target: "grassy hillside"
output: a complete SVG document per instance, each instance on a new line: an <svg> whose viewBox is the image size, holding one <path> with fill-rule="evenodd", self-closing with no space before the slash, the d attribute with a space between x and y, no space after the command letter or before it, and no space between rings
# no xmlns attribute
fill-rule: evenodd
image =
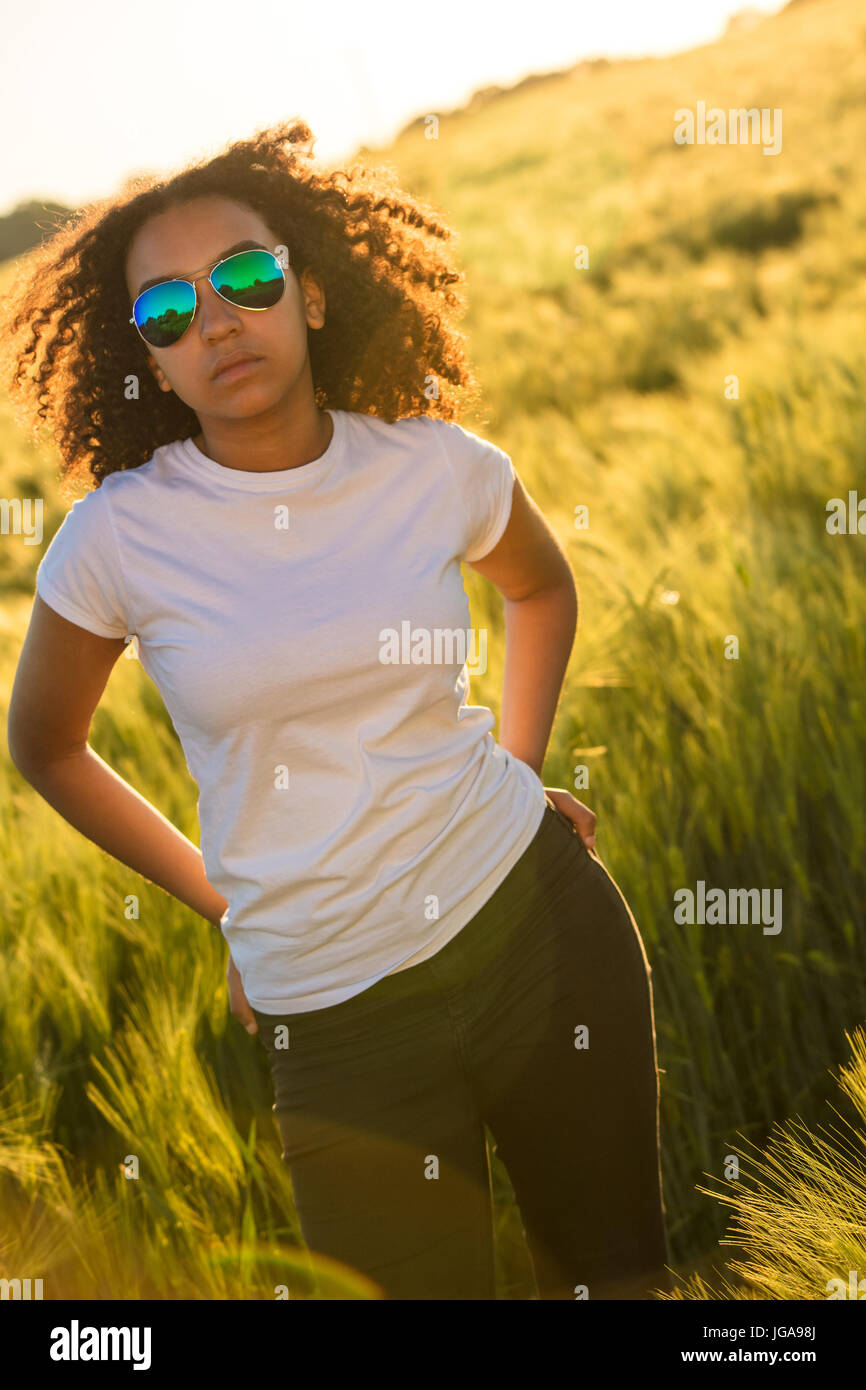
<svg viewBox="0 0 866 1390"><path fill-rule="evenodd" d="M470 299L467 333L488 406L464 423L508 449L525 484L566 543L582 596L579 633L545 767L546 785L571 786L575 766L589 767L589 788L575 793L599 814L599 851L631 904L652 962L662 1082L665 1193L676 1266L687 1272L724 1232L728 1215L704 1184L721 1176L739 1135L760 1146L777 1120L820 1121L851 1030L864 1018L866 536L827 533L827 500L866 490L866 177L866 19L857 0L804 0L749 31L672 58L579 67L441 117L436 141L416 122L372 161L393 164L403 184L440 207L459 230ZM113 1297L119 1270L126 1296L269 1297L276 1275L259 1246L296 1231L272 1121L265 1057L227 1013L224 946L197 918L100 852L54 815L3 758L0 762L0 1043L8 1089L0 1098L0 1193L9 1220L0 1265L50 1270L56 1291ZM94 722L92 746L194 840L196 795L162 702L136 661L120 661ZM706 106L782 108L783 151L767 157L758 146L678 146L673 139L675 110ZM673 893L702 879L712 887L783 889L783 929L676 924ZM0 698L7 702L41 548L7 535L1 544ZM46 498L46 543L63 513L52 471L7 420L0 427L0 492ZM495 1159L501 1296L527 1297L529 1268L505 1172ZM498 711L505 652L498 595L467 570L475 625L489 628L489 671L473 683L473 697ZM117 1167L129 1151L148 1154L147 1178L127 1184ZM141 897L140 921L123 916L128 893ZM67 1227L52 1217L52 1202L77 1214ZM304 1275L290 1268L293 1296L305 1296ZM588 247L589 268L574 268L575 246ZM589 507L589 529L572 524L579 505Z"/></svg>

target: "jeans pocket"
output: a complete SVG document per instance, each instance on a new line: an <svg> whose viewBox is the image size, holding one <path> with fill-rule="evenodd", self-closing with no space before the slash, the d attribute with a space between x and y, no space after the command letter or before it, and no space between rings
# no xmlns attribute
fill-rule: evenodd
<svg viewBox="0 0 866 1390"><path fill-rule="evenodd" d="M580 844L585 846L583 841L575 825L555 804L547 795L545 798L547 806L551 809L559 820L568 830L571 834L579 840Z"/></svg>
<svg viewBox="0 0 866 1390"><path fill-rule="evenodd" d="M569 861L573 866L573 872L581 872L594 862L599 863L593 851L588 848L573 822L547 798L547 806L555 819L567 831L569 838L567 849L564 843L563 847L570 856Z"/></svg>
<svg viewBox="0 0 866 1390"><path fill-rule="evenodd" d="M291 1039L295 1021L288 1016L270 1015L261 1014L253 1010L254 1016L258 1026L257 1039L267 1054L272 1063L274 1059L284 1056L291 1046ZM277 1028L282 1028L286 1031L277 1032Z"/></svg>

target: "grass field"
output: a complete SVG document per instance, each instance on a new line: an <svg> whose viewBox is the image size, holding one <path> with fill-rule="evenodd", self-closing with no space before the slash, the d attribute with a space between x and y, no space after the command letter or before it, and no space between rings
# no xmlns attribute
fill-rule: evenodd
<svg viewBox="0 0 866 1390"><path fill-rule="evenodd" d="M580 629L545 765L545 784L572 788L575 767L588 767L589 787L574 792L598 813L598 849L634 910L653 970L662 1090L663 1176L674 1263L684 1276L703 1267L731 1219L724 1193L753 1213L739 1234L754 1260L741 1297L824 1298L827 1278L865 1264L866 1188L833 1147L812 1163L784 1150L782 1196L764 1208L724 1174L741 1141L765 1149L774 1124L800 1119L814 1133L841 1099L834 1073L849 1067L848 1110L864 1148L866 1063L862 1032L866 946L866 535L827 532L827 501L866 493L866 176L866 20L856 0L805 0L747 33L674 58L614 64L553 76L441 119L437 141L416 124L371 161L392 163L406 187L435 203L458 228L470 302L466 331L486 400L485 416L462 421L508 450L525 484L567 546L580 591ZM309 1298L311 1262L290 1249L299 1236L273 1118L265 1054L228 1014L224 942L199 918L86 841L33 793L9 762L0 760L0 1054L0 1274L43 1274L47 1297L269 1298L276 1284ZM120 661L94 720L91 745L196 843L195 791L162 701L136 660ZM677 146L674 112L696 104L783 110L783 152L767 157L758 146ZM6 706L43 547L0 537L0 697ZM783 926L677 924L673 894L702 880L710 887L783 889ZM1 495L45 497L46 544L63 514L52 455L39 456L5 415L0 426ZM494 1157L499 1296L530 1297L530 1269L506 1172ZM466 571L475 627L488 627L488 667L471 696L498 712L504 659L501 600L483 579ZM369 1287L325 1269L321 1297L369 1297ZM128 1182L120 1166L138 1154L143 1176ZM574 268L574 246L588 247L589 268ZM577 507L588 506L589 527L574 527ZM138 919L126 915L129 894L141 900ZM698 1280L683 1297L711 1296Z"/></svg>

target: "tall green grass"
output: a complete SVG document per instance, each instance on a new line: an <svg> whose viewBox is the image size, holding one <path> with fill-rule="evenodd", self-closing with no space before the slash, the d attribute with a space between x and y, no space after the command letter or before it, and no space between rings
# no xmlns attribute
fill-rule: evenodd
<svg viewBox="0 0 866 1390"><path fill-rule="evenodd" d="M860 1029L848 1038L853 1056L849 1065L841 1069L837 1085L850 1105L854 1123L836 1110L845 1128L819 1126L816 1133L799 1119L776 1127L764 1154L749 1153L749 1145L733 1145L736 1155L756 1170L743 1172L721 1192L701 1188L733 1210L730 1235L720 1242L722 1247L735 1246L743 1255L726 1263L728 1276L712 1281L695 1274L672 1292L658 1295L669 1300L716 1298L740 1300L810 1300L865 1296L851 1289L866 1278L866 1032Z"/></svg>

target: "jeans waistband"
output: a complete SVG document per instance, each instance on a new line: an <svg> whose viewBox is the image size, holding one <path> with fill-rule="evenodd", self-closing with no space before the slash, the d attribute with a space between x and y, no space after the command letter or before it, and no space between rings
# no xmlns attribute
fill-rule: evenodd
<svg viewBox="0 0 866 1390"><path fill-rule="evenodd" d="M387 1003L436 992L438 979L482 962L505 946L509 937L519 932L536 905L540 905L544 895L559 892L563 879L572 879L594 861L573 824L547 797L545 810L535 837L490 897L448 943L426 960L383 978L348 999L325 1008L294 1014L261 1014L253 1010L260 1027L281 1021L294 1023L299 1029L314 1033Z"/></svg>

